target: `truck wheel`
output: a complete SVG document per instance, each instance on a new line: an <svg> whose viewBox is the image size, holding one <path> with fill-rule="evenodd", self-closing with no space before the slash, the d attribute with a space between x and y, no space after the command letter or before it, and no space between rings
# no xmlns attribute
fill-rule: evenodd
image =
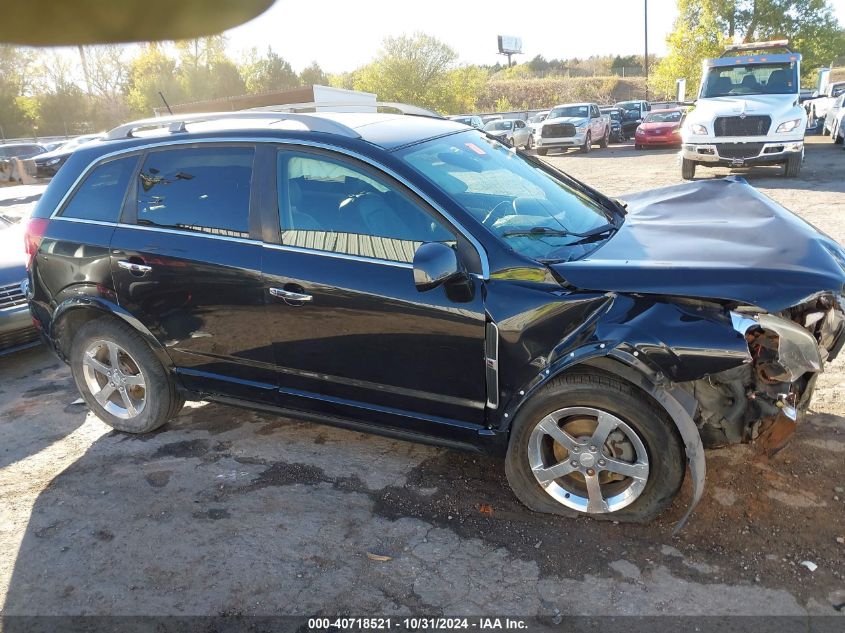
<svg viewBox="0 0 845 633"><path fill-rule="evenodd" d="M144 339L128 325L108 317L90 321L81 327L73 338L70 361L73 378L83 398L95 415L116 430L131 433L145 433L157 429L178 413L185 401L183 396L177 392L174 382Z"/></svg>
<svg viewBox="0 0 845 633"><path fill-rule="evenodd" d="M536 150L538 155L542 156L546 156L548 153L548 149L546 148L539 148Z"/></svg>
<svg viewBox="0 0 845 633"><path fill-rule="evenodd" d="M523 406L514 421L505 463L508 482L519 500L534 511L569 516L590 516L594 518L639 523L653 519L669 505L683 482L686 461L682 442L671 421L656 405L628 384L608 375L578 372L564 375L555 379Z"/></svg>
<svg viewBox="0 0 845 633"><path fill-rule="evenodd" d="M609 143L609 136L610 138L609 130L606 129L603 137L601 141L600 142L600 147L605 149L608 147Z"/></svg>
<svg viewBox="0 0 845 633"><path fill-rule="evenodd" d="M591 133L588 131L586 135L584 143L581 148L584 153L589 153L592 148L592 142Z"/></svg>
<svg viewBox="0 0 845 633"><path fill-rule="evenodd" d="M841 129L838 123L836 123L834 129L832 133L833 140L835 144L843 144L843 138L841 135Z"/></svg>
<svg viewBox="0 0 845 633"><path fill-rule="evenodd" d="M696 166L697 162L689 160L685 158L682 158L682 178L686 180L692 180L695 176Z"/></svg>
<svg viewBox="0 0 845 633"><path fill-rule="evenodd" d="M788 178L794 178L799 176L803 156L800 152L789 156L785 164L785 170L784 175Z"/></svg>
<svg viewBox="0 0 845 633"><path fill-rule="evenodd" d="M526 150L530 150L534 148L534 141L533 134L529 135L528 140L526 144Z"/></svg>

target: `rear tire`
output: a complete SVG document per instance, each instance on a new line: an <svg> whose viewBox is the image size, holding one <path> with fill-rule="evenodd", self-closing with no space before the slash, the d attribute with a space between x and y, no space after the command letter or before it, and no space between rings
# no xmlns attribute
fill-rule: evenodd
<svg viewBox="0 0 845 633"><path fill-rule="evenodd" d="M599 519L643 523L655 518L672 502L683 482L686 460L682 442L672 422L663 411L630 385L607 374L581 372L562 375L552 381L523 406L514 421L505 466L508 481L519 500L534 511L569 516L588 516ZM597 412L611 421L606 428L612 429L599 446L591 446L590 435L598 434L599 425L590 418L592 412ZM589 492L588 475L598 483L598 504ZM568 450L557 442L557 435L580 443ZM554 475L541 472L553 466L557 470L562 468L567 472L553 479ZM617 469L621 464L632 471L637 467L636 476L621 475ZM545 429L556 427L566 433L547 434ZM583 506L588 497L591 507Z"/></svg>
<svg viewBox="0 0 845 633"><path fill-rule="evenodd" d="M129 433L146 433L159 428L180 411L185 401L164 367L142 336L131 327L112 318L107 317L90 321L82 326L74 336L71 347L70 362L73 376L82 397L97 417L116 430Z"/></svg>
<svg viewBox="0 0 845 633"><path fill-rule="evenodd" d="M538 155L542 156L546 156L548 153L548 149L546 148L539 148L536 150Z"/></svg>
<svg viewBox="0 0 845 633"><path fill-rule="evenodd" d="M686 180L690 180L694 179L695 175L696 167L697 163L682 157L682 178Z"/></svg>
<svg viewBox="0 0 845 633"><path fill-rule="evenodd" d="M789 156L785 164L785 170L784 175L788 178L795 178L799 176L802 162L802 154L798 153Z"/></svg>

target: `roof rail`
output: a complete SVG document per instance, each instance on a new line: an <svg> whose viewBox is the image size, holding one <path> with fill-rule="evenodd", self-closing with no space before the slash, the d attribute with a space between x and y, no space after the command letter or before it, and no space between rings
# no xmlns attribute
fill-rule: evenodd
<svg viewBox="0 0 845 633"><path fill-rule="evenodd" d="M781 40L763 42L753 42L729 45L725 48L720 57L724 57L730 54L739 52L750 51L780 49L784 49L789 53L793 52L789 47L789 39Z"/></svg>
<svg viewBox="0 0 845 633"><path fill-rule="evenodd" d="M203 113L154 117L131 122L115 127L106 134L105 139L110 140L130 138L136 137L137 132L150 130L165 129L171 134L186 132L186 124L230 119L237 120L254 119L272 122L293 121L301 123L311 131L318 132L332 133L354 138L360 138L359 134L352 128L330 119L303 113L291 113L280 111L235 111L233 112Z"/></svg>
<svg viewBox="0 0 845 633"><path fill-rule="evenodd" d="M251 108L244 111L273 112L288 112L307 111L319 109L323 111L332 111L332 108L342 108L349 112L371 112L374 107L377 111L388 110L394 111L404 115L429 117L443 119L444 117L438 113L418 106L395 102L304 102L302 103L280 104Z"/></svg>

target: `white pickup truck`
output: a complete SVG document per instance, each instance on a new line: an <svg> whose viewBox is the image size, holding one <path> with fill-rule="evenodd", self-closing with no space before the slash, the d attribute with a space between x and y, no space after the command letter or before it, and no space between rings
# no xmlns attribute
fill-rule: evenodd
<svg viewBox="0 0 845 633"><path fill-rule="evenodd" d="M603 149L608 146L611 128L609 115L601 113L596 103L575 103L555 106L544 121L535 125L530 141L531 146L535 148L539 155L546 155L550 149L573 147L579 147L585 152L591 151L592 145L597 142Z"/></svg>
<svg viewBox="0 0 845 633"><path fill-rule="evenodd" d="M804 106L812 120L825 119L830 108L834 103L838 97L845 93L845 81L828 84L822 94L805 102Z"/></svg>
<svg viewBox="0 0 845 633"><path fill-rule="evenodd" d="M739 44L730 47L718 58L705 60L698 98L686 117L682 129L682 178L693 179L697 165L738 167L769 164L784 164L786 177L798 177L803 158L807 113L798 102L801 54L790 51L786 41ZM768 53L774 49L785 49L784 53Z"/></svg>

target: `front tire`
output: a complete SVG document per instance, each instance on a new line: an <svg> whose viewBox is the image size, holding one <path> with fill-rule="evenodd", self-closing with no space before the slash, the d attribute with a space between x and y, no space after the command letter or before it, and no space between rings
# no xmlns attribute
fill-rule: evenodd
<svg viewBox="0 0 845 633"><path fill-rule="evenodd" d="M604 149L606 149L607 148L609 144L610 138L609 130L606 129L603 137L601 141L600 142L600 147Z"/></svg>
<svg viewBox="0 0 845 633"><path fill-rule="evenodd" d="M596 373L571 373L555 379L527 403L519 413L514 423L505 464L508 481L519 500L534 511L569 516L583 515L624 522L648 522L662 512L676 495L683 481L686 463L681 439L666 414L630 385L609 375Z"/></svg>
<svg viewBox="0 0 845 633"><path fill-rule="evenodd" d="M548 149L546 148L539 148L536 150L538 155L542 156L546 156L548 153Z"/></svg>
<svg viewBox="0 0 845 633"><path fill-rule="evenodd" d="M81 327L73 338L70 357L71 370L80 394L97 417L116 430L129 433L147 433L160 427L180 411L186 400L177 391L174 383L153 351L141 335L129 326L112 318L107 317L90 321Z"/></svg>
<svg viewBox="0 0 845 633"><path fill-rule="evenodd" d="M592 142L591 133L587 132L584 143L581 148L584 153L589 153L592 148Z"/></svg>
<svg viewBox="0 0 845 633"><path fill-rule="evenodd" d="M690 180L694 179L695 175L696 167L696 163L692 161L682 157L682 178L686 180Z"/></svg>
<svg viewBox="0 0 845 633"><path fill-rule="evenodd" d="M802 162L802 153L797 153L789 156L785 164L785 170L784 175L788 178L795 178L799 176Z"/></svg>

